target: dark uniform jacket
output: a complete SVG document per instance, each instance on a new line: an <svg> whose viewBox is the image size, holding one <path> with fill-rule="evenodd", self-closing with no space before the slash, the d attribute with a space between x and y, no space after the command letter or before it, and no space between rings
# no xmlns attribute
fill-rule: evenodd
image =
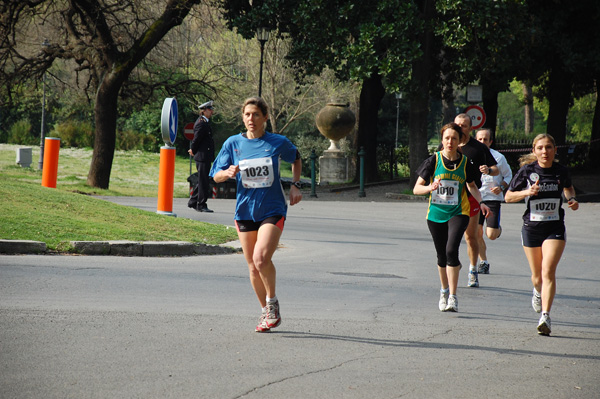
<svg viewBox="0 0 600 399"><path fill-rule="evenodd" d="M197 162L210 162L214 161L214 141L212 135L212 130L209 121L201 115L194 124L194 137L191 143L191 149L194 156L194 160Z"/></svg>

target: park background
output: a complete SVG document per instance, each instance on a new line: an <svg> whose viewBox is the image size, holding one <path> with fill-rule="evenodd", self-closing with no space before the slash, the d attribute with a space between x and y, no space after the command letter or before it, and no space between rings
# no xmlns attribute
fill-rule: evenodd
<svg viewBox="0 0 600 399"><path fill-rule="evenodd" d="M163 143L160 127L161 108L165 97L176 97L179 104L179 134L174 144L181 159L187 160L188 140L183 137L183 126L197 119L197 105L214 99L217 111L212 122L218 149L227 137L243 130L239 106L246 97L261 94L271 107L269 130L285 135L298 145L304 158L303 176L310 176L309 153L320 155L330 144L316 129L315 114L332 99L349 103L358 120L354 131L341 143L356 172L360 148L365 150L365 176L367 183L402 177L415 178L411 173L437 143L439 128L472 103L482 105L488 115L485 125L494 131L496 149L503 151L515 169L518 156L529 150L532 138L538 133L552 133L559 144L559 159L575 170L595 170L600 137L600 108L597 101L600 70L600 35L593 22L600 18L600 4L591 0L570 3L523 0L482 1L404 1L380 0L372 4L355 1L218 1L180 0L168 2L132 1L41 1L34 4L13 0L3 3L0 91L0 142L30 146L40 145L42 136L60 137L62 147L91 148L86 184L94 193L109 189L116 151L158 152ZM484 89L478 102L467 102L466 87L474 84Z"/></svg>

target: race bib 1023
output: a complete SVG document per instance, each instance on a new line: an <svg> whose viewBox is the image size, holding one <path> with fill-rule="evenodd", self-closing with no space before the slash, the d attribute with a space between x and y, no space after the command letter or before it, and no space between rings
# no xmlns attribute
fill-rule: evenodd
<svg viewBox="0 0 600 399"><path fill-rule="evenodd" d="M261 188L270 187L274 181L274 175L273 162L271 157L265 157L263 158L240 160L239 165L242 183L245 188Z"/></svg>

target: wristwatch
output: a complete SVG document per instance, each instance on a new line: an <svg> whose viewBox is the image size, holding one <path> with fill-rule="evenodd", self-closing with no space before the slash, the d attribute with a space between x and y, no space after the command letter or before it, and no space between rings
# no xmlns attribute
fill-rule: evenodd
<svg viewBox="0 0 600 399"><path fill-rule="evenodd" d="M571 197L566 201L570 202L572 200L576 201L577 202L578 202L577 198L574 196Z"/></svg>
<svg viewBox="0 0 600 399"><path fill-rule="evenodd" d="M293 184L296 188L301 189L301 185L300 181L299 181L292 182L292 186Z"/></svg>

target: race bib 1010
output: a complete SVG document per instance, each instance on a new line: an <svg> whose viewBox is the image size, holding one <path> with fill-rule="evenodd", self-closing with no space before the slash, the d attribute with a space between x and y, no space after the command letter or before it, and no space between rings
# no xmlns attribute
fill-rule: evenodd
<svg viewBox="0 0 600 399"><path fill-rule="evenodd" d="M435 190L431 192L431 203L435 204L444 205L458 205L459 201L459 182L454 180L441 180L439 187Z"/></svg>

